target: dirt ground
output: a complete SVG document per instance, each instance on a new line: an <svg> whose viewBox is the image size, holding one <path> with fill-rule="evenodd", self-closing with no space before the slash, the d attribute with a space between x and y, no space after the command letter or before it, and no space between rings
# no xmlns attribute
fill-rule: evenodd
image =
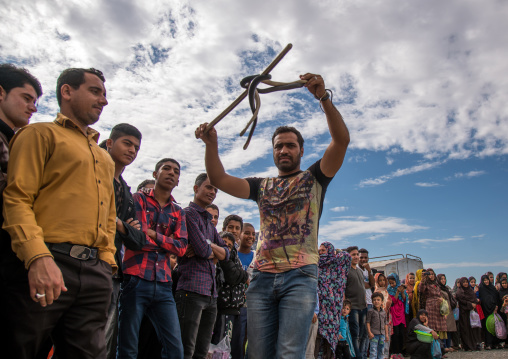
<svg viewBox="0 0 508 359"><path fill-rule="evenodd" d="M499 359L503 358L508 359L508 349L501 349L497 350L482 351L474 352L466 352L460 351L446 354L447 358L452 359Z"/></svg>

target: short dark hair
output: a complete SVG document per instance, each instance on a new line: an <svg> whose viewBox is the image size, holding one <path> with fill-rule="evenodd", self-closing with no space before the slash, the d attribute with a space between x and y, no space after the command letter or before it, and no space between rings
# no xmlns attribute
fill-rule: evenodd
<svg viewBox="0 0 508 359"><path fill-rule="evenodd" d="M137 189L137 193L138 192L148 184L155 184L155 180L153 179L147 179L143 181L138 185Z"/></svg>
<svg viewBox="0 0 508 359"><path fill-rule="evenodd" d="M364 253L369 254L368 250L364 248L360 248L362 249L359 249L359 253Z"/></svg>
<svg viewBox="0 0 508 359"><path fill-rule="evenodd" d="M383 299L384 301L384 295L380 292L374 292L371 297L371 299L373 299L377 297L380 297L382 301Z"/></svg>
<svg viewBox="0 0 508 359"><path fill-rule="evenodd" d="M94 75L98 77L103 83L106 82L105 78L102 72L96 69L92 68L87 69L81 68L68 68L61 73L57 81L57 87L56 92L58 105L61 106L62 97L61 90L62 86L66 84L70 86L75 89L78 89L85 81L85 73L89 73Z"/></svg>
<svg viewBox="0 0 508 359"><path fill-rule="evenodd" d="M343 303L343 307L348 306L351 308L352 304L350 300L348 299L344 299Z"/></svg>
<svg viewBox="0 0 508 359"><path fill-rule="evenodd" d="M5 90L7 95L13 88L23 87L27 84L31 85L34 89L36 93L38 98L43 95L42 88L40 83L36 77L29 73L29 71L24 68L19 68L12 64L4 63L6 64L0 64L0 86Z"/></svg>
<svg viewBox="0 0 508 359"><path fill-rule="evenodd" d="M230 239L233 243L233 245L236 241L235 237L232 233L225 231L221 231L219 234L220 237L222 238L226 238Z"/></svg>
<svg viewBox="0 0 508 359"><path fill-rule="evenodd" d="M167 162L171 162L175 163L178 167L180 170L181 168L180 163L175 160L171 158L164 158L160 160L156 163L155 170L156 172L161 168L163 164Z"/></svg>
<svg viewBox="0 0 508 359"><path fill-rule="evenodd" d="M243 220L240 216L233 214L231 214L226 217L223 222L223 229L224 231L227 227L230 221L239 221L243 230Z"/></svg>
<svg viewBox="0 0 508 359"><path fill-rule="evenodd" d="M282 133L286 133L291 132L293 133L297 136L297 140L299 144L300 148L303 148L304 142L304 140L300 132L295 128L291 126L279 126L274 132L272 136L272 147L274 144L274 140L276 136Z"/></svg>
<svg viewBox="0 0 508 359"><path fill-rule="evenodd" d="M351 247L347 247L346 250L349 254L350 253L355 250L358 250L358 247L356 246L349 246Z"/></svg>
<svg viewBox="0 0 508 359"><path fill-rule="evenodd" d="M201 173L196 177L194 185L198 187L199 187L205 182L208 177L207 173Z"/></svg>
<svg viewBox="0 0 508 359"><path fill-rule="evenodd" d="M256 228L252 225L254 224L248 223L243 223L242 230L246 227L248 226L253 228L254 229Z"/></svg>
<svg viewBox="0 0 508 359"><path fill-rule="evenodd" d="M114 126L111 131L110 136L109 138L113 140L114 141L121 137L126 136L132 136L136 138L141 142L142 136L141 132L138 129L132 125L125 123L121 123Z"/></svg>
<svg viewBox="0 0 508 359"><path fill-rule="evenodd" d="M218 206L212 203L212 204L207 205L205 208L206 209L210 208L217 211L219 215L220 212Z"/></svg>
<svg viewBox="0 0 508 359"><path fill-rule="evenodd" d="M107 139L106 139L102 141L98 146L103 149L107 151Z"/></svg>

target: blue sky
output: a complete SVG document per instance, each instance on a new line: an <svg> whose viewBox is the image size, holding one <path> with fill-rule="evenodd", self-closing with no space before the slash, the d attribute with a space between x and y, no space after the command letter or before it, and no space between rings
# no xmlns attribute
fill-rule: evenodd
<svg viewBox="0 0 508 359"><path fill-rule="evenodd" d="M444 1L430 0L419 4L402 1L258 1L254 3L235 1L86 1L17 1L1 7L0 61L24 65L42 81L44 93L32 122L51 121L58 110L54 90L59 72L68 67L95 67L105 72L109 103L96 127L106 139L112 126L123 121L139 127L144 137L138 158L123 175L133 187L149 176L158 158L174 157L183 163L183 174L174 195L184 206L191 200L193 179L204 170L204 146L192 137L196 126L213 119L241 93L239 82L244 76L259 73L288 42L295 46L271 74L276 81L295 81L302 72L320 73L334 93L334 102L344 117L351 134L351 143L343 166L329 187L321 223L320 241L329 240L340 248L353 244L370 249L371 256L405 253L421 256L425 264L453 278L508 270L507 209L508 110L504 95L508 93L507 2ZM237 136L250 116L246 101L217 126L222 159L228 172L239 177L276 175L271 155L271 134L277 125L290 124L300 128L306 141L303 167L308 166L321 156L330 139L323 113L305 89L264 95L257 130L247 152L241 149L245 140ZM222 217L236 212L258 227L257 206L252 202L236 199L221 193L216 200Z"/></svg>

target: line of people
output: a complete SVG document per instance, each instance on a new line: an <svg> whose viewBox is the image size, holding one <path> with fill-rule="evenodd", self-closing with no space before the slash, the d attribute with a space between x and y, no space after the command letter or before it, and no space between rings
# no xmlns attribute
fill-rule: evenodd
<svg viewBox="0 0 508 359"><path fill-rule="evenodd" d="M218 342L231 331L233 358L243 358L246 340L250 359L283 358L304 358L306 341L317 301L318 263L318 227L327 188L343 162L349 140L348 130L321 76L308 73L300 77L325 114L331 140L322 157L305 170L300 168L305 143L301 134L295 127L281 126L272 135L273 157L279 176L267 178L237 178L226 173L219 156L217 131L202 123L194 133L204 142L206 173L198 175L193 186L194 197L186 208L179 207L171 192L179 183L181 165L169 156L158 161L153 172L153 186L146 180L133 196L121 173L135 160L143 142L141 132L130 124L118 124L112 130L109 139L98 146L99 133L89 127L98 121L107 101L104 75L96 69L69 68L63 71L57 80L56 95L60 110L54 122L28 124L42 90L39 81L24 69L5 64L0 66L0 139L1 187L3 191L0 272L3 289L0 295L2 326L0 349L15 358L45 358L53 346L53 358L119 358L154 357L154 336L161 347L156 352L163 358L206 358L211 341ZM220 210L212 204L219 189L235 197L256 201L260 211L260 229L256 255L250 249L255 234L254 225L244 224L239 216L227 216L221 235L216 229ZM234 243L240 239L238 250Z"/></svg>
<svg viewBox="0 0 508 359"><path fill-rule="evenodd" d="M495 283L492 272L485 273L478 286L474 277L457 279L453 289L448 287L445 274L436 275L433 269L419 270L415 273L408 273L401 282L397 273L386 274L370 268L368 251L354 246L343 250L335 249L331 243L325 241L319 248L318 302L307 342L306 358L367 358L376 359L389 358L398 359L408 356L415 359L429 359L437 357L432 348L432 342L436 342L434 350L442 354L458 350L471 351L507 348L503 343L506 339L508 304L508 285L506 273L498 273ZM477 324L472 317L478 317Z"/></svg>

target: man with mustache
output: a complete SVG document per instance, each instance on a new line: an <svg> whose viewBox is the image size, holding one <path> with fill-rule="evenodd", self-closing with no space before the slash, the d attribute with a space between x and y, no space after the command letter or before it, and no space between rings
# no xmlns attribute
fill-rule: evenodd
<svg viewBox="0 0 508 359"><path fill-rule="evenodd" d="M318 99L325 114L331 138L331 142L320 159L305 170L300 170L300 162L304 152L303 139L299 131L292 127L284 126L277 128L272 137L274 163L278 169L278 177L268 178L237 178L226 173L219 157L217 133L212 127L205 135L206 124L201 125L195 132L196 138L201 138L206 145L205 162L208 175L213 185L231 195L256 201L260 210L260 232L258 247L255 257L254 270L250 285L247 291L249 359L272 358L304 358L307 338L316 303L318 251L318 227L325 194L328 185L341 166L349 143L349 133L340 113L333 104L321 76L308 73L299 77L306 82L305 87Z"/></svg>
<svg viewBox="0 0 508 359"><path fill-rule="evenodd" d="M114 165L110 156L96 144L100 134L89 127L98 121L104 106L108 105L103 73L94 69L71 68L62 72L57 81L56 95L60 110L54 122L28 125L19 130L11 141L10 159L17 164L9 167L4 195L4 228L11 236L13 250L24 265L24 272L17 273L19 281L4 289L13 303L8 309L8 325L12 332L7 357L18 358L33 358L50 335L54 343L56 356L64 358L106 358L106 348L104 331L111 294L112 275L116 270L114 237L116 229L116 215L113 185Z"/></svg>

